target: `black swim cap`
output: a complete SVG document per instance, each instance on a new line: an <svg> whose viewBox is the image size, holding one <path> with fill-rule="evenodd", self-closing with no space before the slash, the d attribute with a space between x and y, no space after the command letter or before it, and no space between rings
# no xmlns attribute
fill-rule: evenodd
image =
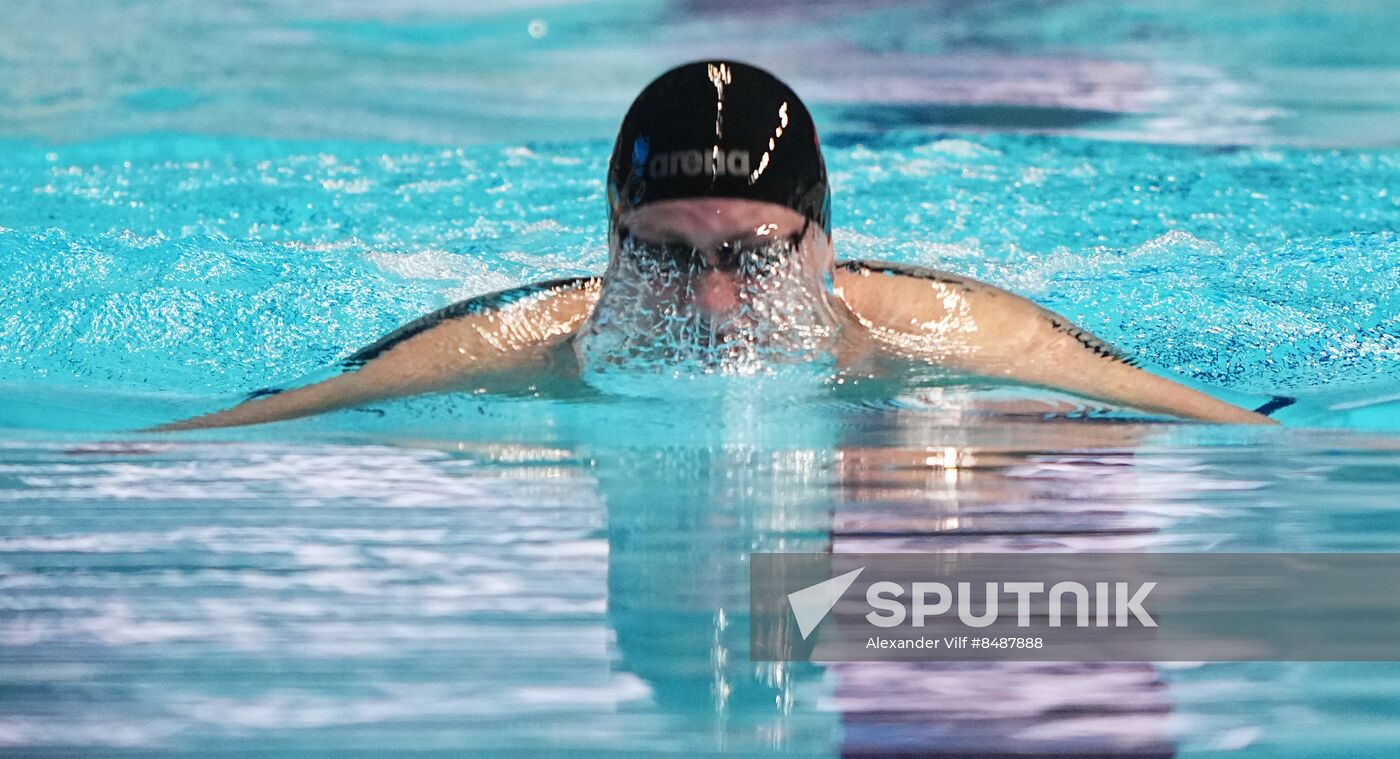
<svg viewBox="0 0 1400 759"><path fill-rule="evenodd" d="M708 197L741 198L771 202L795 210L830 233L830 198L825 167L812 117L795 93L768 72L742 63L723 61L702 61L682 65L663 74L644 89L625 116L610 160L608 189L611 215L656 201Z"/></svg>

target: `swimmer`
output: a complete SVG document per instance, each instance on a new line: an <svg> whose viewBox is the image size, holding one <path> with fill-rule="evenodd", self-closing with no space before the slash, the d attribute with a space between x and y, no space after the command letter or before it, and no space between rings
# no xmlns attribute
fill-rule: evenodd
<svg viewBox="0 0 1400 759"><path fill-rule="evenodd" d="M1132 360L1068 320L1008 291L955 274L902 264L836 259L831 236L831 206L826 171L813 119L793 91L765 71L737 62L694 62L664 73L640 94L624 118L608 167L609 263L603 276L551 280L473 298L424 316L343 360L335 377L291 389L259 391L231 409L157 427L168 430L248 425L289 419L421 393L461 391L510 391L564 382L640 374L675 376L763 374L776 368L826 364L840 377L886 377L914 368L1052 389L1147 412L1210 422L1266 424L1273 420L1137 368Z"/></svg>

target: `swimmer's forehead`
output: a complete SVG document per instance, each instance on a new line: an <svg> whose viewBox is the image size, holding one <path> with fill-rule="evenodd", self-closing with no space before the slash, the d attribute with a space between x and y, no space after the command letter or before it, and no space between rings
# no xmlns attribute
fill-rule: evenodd
<svg viewBox="0 0 1400 759"><path fill-rule="evenodd" d="M645 239L660 241L682 241L700 244L753 237L786 237L802 231L808 222L804 216L786 207L762 201L728 198L696 198L679 200L660 201L623 213L618 219L632 234Z"/></svg>

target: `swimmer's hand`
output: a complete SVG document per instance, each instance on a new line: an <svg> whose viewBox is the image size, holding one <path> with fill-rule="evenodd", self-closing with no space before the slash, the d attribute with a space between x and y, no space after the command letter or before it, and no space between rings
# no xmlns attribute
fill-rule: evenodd
<svg viewBox="0 0 1400 759"><path fill-rule="evenodd" d="M343 373L323 381L293 389L262 391L231 409L155 427L151 431L169 431L249 425L302 417L396 397L506 383L513 377L536 376L551 369L561 349L589 315L598 294L597 279L577 278L534 284L473 298L440 310L407 325L341 362Z"/></svg>
<svg viewBox="0 0 1400 759"><path fill-rule="evenodd" d="M882 352L906 360L926 361L967 373L1060 390L1146 411L1205 421L1246 424L1276 424L1268 417L1230 404L1141 369L1108 344L1053 313L1007 291L957 275L905 265L857 261L837 265L836 290Z"/></svg>

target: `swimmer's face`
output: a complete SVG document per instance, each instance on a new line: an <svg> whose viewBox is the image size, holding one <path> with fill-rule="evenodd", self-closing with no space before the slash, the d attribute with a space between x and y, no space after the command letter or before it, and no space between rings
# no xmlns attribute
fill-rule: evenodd
<svg viewBox="0 0 1400 759"><path fill-rule="evenodd" d="M753 374L781 364L807 363L829 354L836 332L837 319L831 287L834 266L832 248L823 230L789 208L754 200L705 198L654 202L614 219L610 260L597 307L575 344L588 367L599 370L675 374Z"/></svg>
<svg viewBox="0 0 1400 759"><path fill-rule="evenodd" d="M752 303L779 289L795 287L820 292L829 276L835 259L830 242L821 228L789 208L759 201L724 198L704 198L658 202L624 214L615 228L610 250L615 265L609 275L660 274L651 293L656 304L667 302L696 309L707 319L725 323Z"/></svg>

